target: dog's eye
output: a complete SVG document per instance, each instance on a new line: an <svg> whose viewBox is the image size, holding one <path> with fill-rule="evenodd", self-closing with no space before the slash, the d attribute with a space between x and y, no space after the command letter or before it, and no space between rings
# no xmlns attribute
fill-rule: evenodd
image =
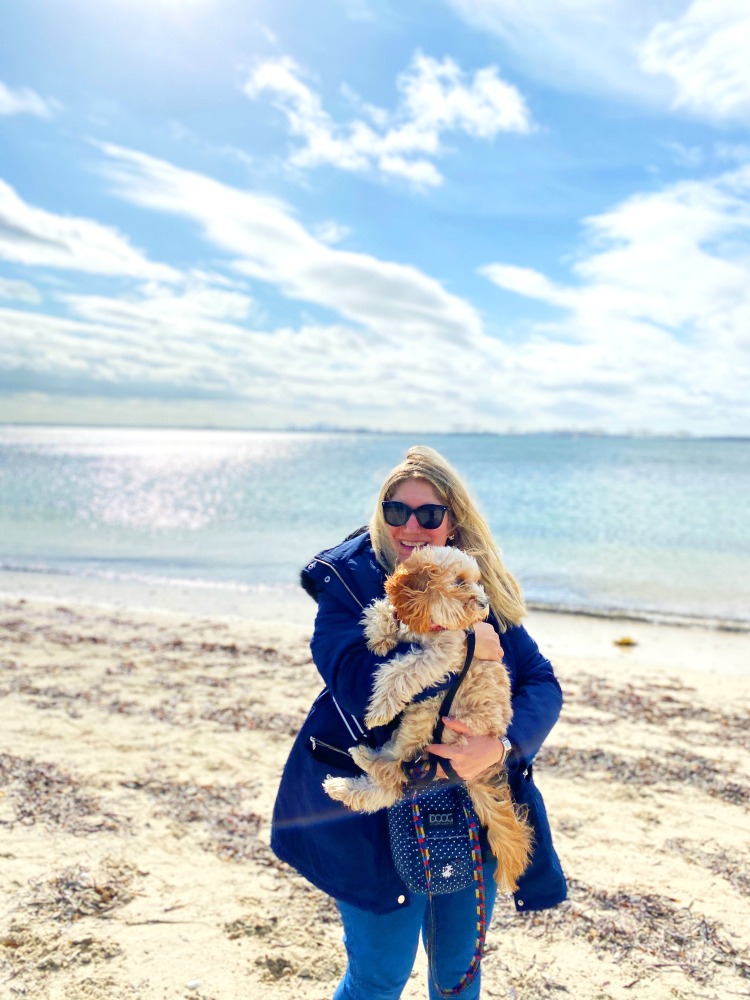
<svg viewBox="0 0 750 1000"><path fill-rule="evenodd" d="M463 586L466 582L466 580L462 578L456 578L455 582L455 586Z"/></svg>

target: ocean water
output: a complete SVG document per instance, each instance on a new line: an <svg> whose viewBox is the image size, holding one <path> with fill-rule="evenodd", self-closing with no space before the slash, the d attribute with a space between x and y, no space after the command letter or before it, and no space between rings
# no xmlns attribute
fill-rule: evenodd
<svg viewBox="0 0 750 1000"><path fill-rule="evenodd" d="M416 438L398 435L0 426L0 570L136 584L176 583L204 590L292 592L300 569L313 555L367 521L381 482ZM750 441L554 436L436 435L417 439L440 450L464 476L503 551L506 563L520 580L531 604L562 609L690 617L750 624Z"/></svg>

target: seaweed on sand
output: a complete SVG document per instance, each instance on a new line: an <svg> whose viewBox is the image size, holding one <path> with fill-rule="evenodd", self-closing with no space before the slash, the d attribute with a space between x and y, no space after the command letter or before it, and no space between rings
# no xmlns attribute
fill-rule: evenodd
<svg viewBox="0 0 750 1000"><path fill-rule="evenodd" d="M242 860L255 857L260 844L257 835L263 817L243 808L243 802L254 794L256 787L253 783L245 782L225 786L199 785L162 780L148 779L141 781L123 782L126 787L144 790L160 804L162 812L181 824L199 826L207 836L202 845L205 849L230 860Z"/></svg>
<svg viewBox="0 0 750 1000"><path fill-rule="evenodd" d="M596 953L614 955L619 962L632 962L638 979L656 970L671 967L677 968L692 981L702 985L709 983L719 967L743 980L750 979L750 950L733 943L719 924L666 896L621 888L611 892L577 881L570 881L570 900L556 909L524 914L528 933L541 937L554 934L569 937L582 937L590 943Z"/></svg>
<svg viewBox="0 0 750 1000"><path fill-rule="evenodd" d="M127 821L110 812L103 812L96 798L84 790L80 782L52 763L0 753L0 787L8 797L14 811L14 819L1 821L6 825L22 824L28 826L43 822L48 829L62 830L75 835L85 835L101 831L115 832L127 825Z"/></svg>

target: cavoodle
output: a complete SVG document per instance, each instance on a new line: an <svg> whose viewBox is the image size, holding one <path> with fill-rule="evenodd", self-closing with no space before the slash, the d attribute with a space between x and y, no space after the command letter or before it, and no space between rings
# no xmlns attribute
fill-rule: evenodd
<svg viewBox="0 0 750 1000"><path fill-rule="evenodd" d="M388 723L403 711L402 719L387 743L377 751L365 746L351 747L350 754L366 774L352 778L330 777L323 783L326 793L356 811L373 812L393 804L404 795L406 779L401 764L414 760L431 740L445 691L414 704L416 695L460 672L465 659L464 629L487 617L489 606L476 561L458 548L426 546L416 550L386 581L386 598L374 601L365 611L363 621L368 648L382 657L402 641L414 643L410 651L382 664L376 674L364 721L369 728ZM531 855L531 831L522 812L513 806L504 770L494 764L466 784L480 821L487 828L490 847L498 862L495 878L502 891L514 891ZM450 708L452 717L465 724L472 732L504 737L511 719L510 683L503 663L474 658ZM465 744L466 738L445 728L443 743Z"/></svg>

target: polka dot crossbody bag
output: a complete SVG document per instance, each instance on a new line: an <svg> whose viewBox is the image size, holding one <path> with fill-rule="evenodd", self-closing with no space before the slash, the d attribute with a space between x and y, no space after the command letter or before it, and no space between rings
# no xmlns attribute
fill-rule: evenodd
<svg viewBox="0 0 750 1000"><path fill-rule="evenodd" d="M412 892L428 894L430 909L430 923L427 949L433 983L442 997L457 996L475 979L484 950L486 931L486 912L483 865L479 832L480 824L465 786L448 761L440 758L439 762L448 776L447 780L435 778L439 758L432 756L407 766L409 782L405 796L387 810L392 857L399 875ZM456 985L448 989L441 988L437 981L434 956L435 926L432 898L436 895L459 891L473 884L475 888L477 907L477 934L475 951L467 970ZM475 638L473 631L467 631L467 658L461 672L443 700L432 739L432 743L440 743L444 728L442 718L449 713L456 692L468 669L473 657Z"/></svg>

